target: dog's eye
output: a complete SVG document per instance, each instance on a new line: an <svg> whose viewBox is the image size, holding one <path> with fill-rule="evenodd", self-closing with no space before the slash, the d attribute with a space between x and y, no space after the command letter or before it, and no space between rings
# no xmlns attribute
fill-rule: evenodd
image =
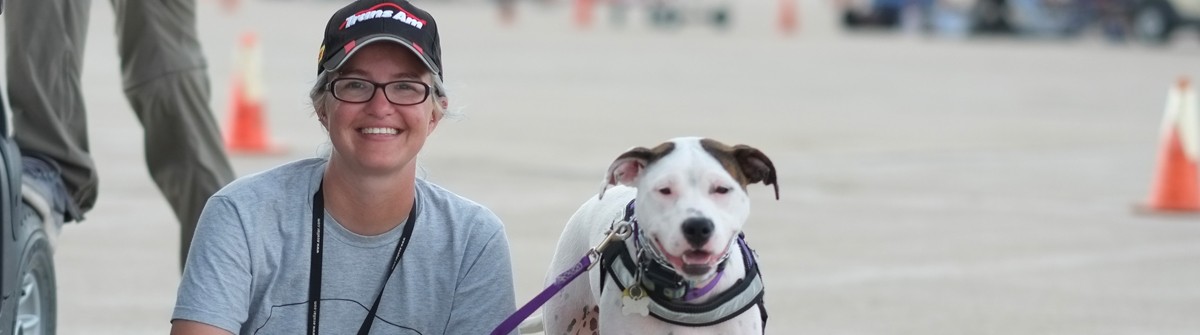
<svg viewBox="0 0 1200 335"><path fill-rule="evenodd" d="M658 190L659 193L663 195L671 195L672 192L670 188L662 188Z"/></svg>
<svg viewBox="0 0 1200 335"><path fill-rule="evenodd" d="M725 194L729 192L730 190L730 188L722 186L718 186L713 189L713 192L716 193L721 194Z"/></svg>

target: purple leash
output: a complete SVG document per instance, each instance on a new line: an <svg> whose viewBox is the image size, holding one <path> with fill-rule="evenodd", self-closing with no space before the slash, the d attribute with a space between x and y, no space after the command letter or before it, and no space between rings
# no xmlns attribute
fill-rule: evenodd
<svg viewBox="0 0 1200 335"><path fill-rule="evenodd" d="M531 300L507 318L490 333L496 335L508 334L518 327L529 316L580 275L591 269L594 264L594 259L599 260L600 255L607 246L611 243L623 241L630 233L630 228L627 222L620 222L599 245L589 250L576 265L557 276L554 282Z"/></svg>
<svg viewBox="0 0 1200 335"><path fill-rule="evenodd" d="M576 265L567 271L559 275L553 284L548 287L506 319L490 333L493 335L508 334L535 311L543 305L567 285L581 274L585 272L589 269L592 262L590 253L586 255Z"/></svg>

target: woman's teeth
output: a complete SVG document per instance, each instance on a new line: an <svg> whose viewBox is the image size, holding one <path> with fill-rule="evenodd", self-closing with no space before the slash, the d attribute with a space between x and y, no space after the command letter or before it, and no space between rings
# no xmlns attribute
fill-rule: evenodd
<svg viewBox="0 0 1200 335"><path fill-rule="evenodd" d="M363 128L359 131L364 134L386 134L393 135L398 133L397 129L391 128Z"/></svg>

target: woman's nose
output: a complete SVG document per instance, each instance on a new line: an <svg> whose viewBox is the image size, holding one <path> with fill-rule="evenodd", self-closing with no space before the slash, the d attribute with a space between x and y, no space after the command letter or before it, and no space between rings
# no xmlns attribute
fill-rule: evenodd
<svg viewBox="0 0 1200 335"><path fill-rule="evenodd" d="M393 106L386 96L386 94L382 87L376 87L374 94L371 99L367 101L367 108L369 113L380 116L387 115L393 111Z"/></svg>

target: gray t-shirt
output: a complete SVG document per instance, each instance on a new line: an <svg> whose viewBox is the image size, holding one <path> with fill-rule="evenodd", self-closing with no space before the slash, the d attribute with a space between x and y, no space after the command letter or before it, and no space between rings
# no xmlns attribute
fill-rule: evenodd
<svg viewBox="0 0 1200 335"><path fill-rule="evenodd" d="M326 159L316 158L297 161L234 181L213 196L202 212L179 289L173 319L185 319L212 325L237 334L304 334L307 324L312 234L312 201L326 165ZM509 248L500 219L488 209L420 178L416 184L416 220L407 250L382 296L371 334L486 334L516 309ZM325 213L320 319L320 334L353 334L358 330L382 284L404 225L378 236L363 236L350 232Z"/></svg>

